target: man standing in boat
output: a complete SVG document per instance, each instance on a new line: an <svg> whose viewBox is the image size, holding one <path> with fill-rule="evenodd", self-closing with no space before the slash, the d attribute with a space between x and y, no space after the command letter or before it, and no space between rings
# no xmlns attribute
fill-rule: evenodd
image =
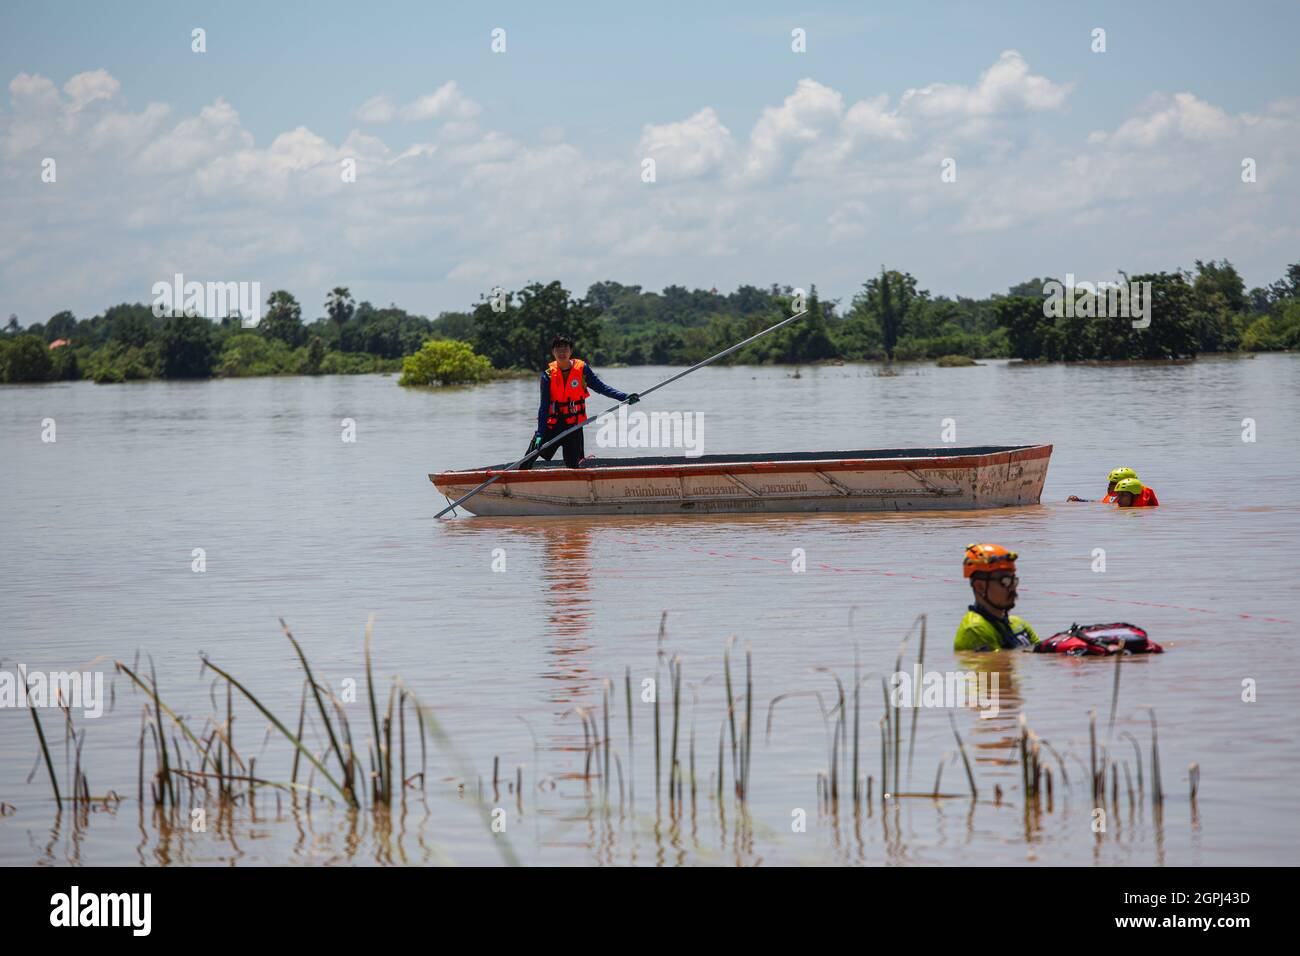
<svg viewBox="0 0 1300 956"><path fill-rule="evenodd" d="M584 360L573 358L573 339L560 333L554 337L551 348L554 359L540 377L541 387L537 426L529 451L534 451L571 426L587 420L585 401L591 390L619 402L626 401L636 405L640 395L624 393L605 384ZM584 429L578 428L568 435L558 444L546 448L538 457L550 460L554 455L557 447L562 448L565 467L579 468L585 457ZM526 470L532 463L531 459L519 467Z"/></svg>

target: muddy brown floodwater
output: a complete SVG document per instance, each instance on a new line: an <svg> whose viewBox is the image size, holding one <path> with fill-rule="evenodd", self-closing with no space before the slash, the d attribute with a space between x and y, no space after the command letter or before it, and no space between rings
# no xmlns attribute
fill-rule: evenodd
<svg viewBox="0 0 1300 956"><path fill-rule="evenodd" d="M1272 354L1169 366L900 368L886 377L877 366L706 369L648 399L641 409L701 412L705 453L939 445L948 418L958 444L1053 443L1042 505L1018 510L922 514L431 520L442 503L426 473L513 459L528 445L537 394L532 380L445 391L407 391L385 376L0 387L2 462L0 671L103 671L112 702L98 718L72 712L91 793L125 797L87 813L57 812L28 712L0 707L0 863L500 863L504 844L524 863L1278 864L1295 862L1300 763L1293 722L1300 696L1295 575L1300 552L1300 358ZM303 675L276 618L286 619L323 683L343 699L361 749L370 738L361 635L373 612L376 680L398 676L431 707L466 765L428 741L425 787L412 786L390 816L347 812L323 797L293 800L268 787L195 833L184 818L171 827L135 802L142 697L111 665L151 655L163 700L199 728L225 710L225 691L200 670L200 652L235 675L285 723L296 723ZM1114 733L1109 728L1114 662L1016 654L961 658L950 647L970 593L959 575L962 550L971 541L996 541L1020 552L1021 613L1045 636L1074 622L1128 621L1145 627L1168 653L1123 661ZM924 671L982 673L999 688L997 716L969 707L925 707L901 711L898 791L928 795L941 765L943 794L881 800L882 676L919 615L928 615ZM247 702L235 701L234 742L264 780L288 780L293 750ZM681 659L678 757L685 777L680 814L655 801L654 708L642 691L658 678L664 785L673 741L668 662ZM734 694L745 693L745 649L752 653L752 705L735 708L741 731L751 726L748 819L735 805L723 657L729 639ZM1127 463L1160 492L1160 509L1122 511L1063 499L1101 495L1109 468ZM1018 748L1021 719L1052 746L1053 796L1027 812ZM1088 781L1090 710L1114 765L1099 833ZM819 775L831 773L838 677L848 693L849 729L840 741L838 814L824 805ZM855 814L851 802L854 661L861 675L858 772L873 799ZM585 746L584 711L603 738L605 680L610 688L610 809L604 810L604 755ZM670 373L662 368L600 369L618 388L641 389ZM1157 714L1164 811L1153 812L1149 712ZM62 715L42 712L57 772L66 774ZM948 715L965 740L980 798L973 802ZM624 675L631 676L634 746L628 744ZM493 835L480 814L479 794L506 829ZM604 457L646 452L598 446L589 432L588 450ZM417 770L419 743L408 726L408 776ZM1189 800L1189 764L1199 764L1199 796ZM722 735L725 799L715 797ZM905 648L904 669L916 664L919 635ZM1145 794L1128 800L1141 760ZM43 420L54 419L57 441L42 442ZM342 441L344 418L355 422L355 442Z"/></svg>

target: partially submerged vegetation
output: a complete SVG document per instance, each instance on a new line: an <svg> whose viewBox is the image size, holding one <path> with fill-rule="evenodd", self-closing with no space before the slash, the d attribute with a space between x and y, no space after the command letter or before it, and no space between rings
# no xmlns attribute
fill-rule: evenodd
<svg viewBox="0 0 1300 956"><path fill-rule="evenodd" d="M405 386L423 386L469 384L482 382L491 377L493 370L490 362L484 357L476 354L467 343L454 340L430 340L423 345L419 351L403 359L402 374L398 384Z"/></svg>
<svg viewBox="0 0 1300 956"><path fill-rule="evenodd" d="M225 666L204 655L201 670L214 678L208 693L215 710L199 723L168 706L154 670L119 661L115 669L142 695L135 794L142 822L147 808L156 827L184 827L198 807L223 819L243 808L256 815L257 800L289 801L302 813L326 805L374 815L381 830L390 811L412 799L424 800L441 780L446 798L468 800L504 862L519 861L504 831L502 793L512 794L517 814L526 812L525 767L502 771L500 755L493 756L490 785L455 746L432 710L399 678L376 682L372 658L372 620L364 631L364 729L356 728L347 707L313 669L302 647L283 621L280 628L304 675L295 718L282 713ZM837 831L841 815L856 821L905 800L969 800L971 808L990 799L982 792L952 709L947 714L957 749L940 758L931 790L909 788L921 706L907 706L883 674L864 673L855 662L850 684L828 668L813 668L833 681L832 697L810 687L778 694L762 705L755 688L752 652L745 649L743 673L733 666L734 637L723 647L722 672L688 684L682 657L665 650L666 613L660 623L654 682L643 681L635 692L632 670L624 671L622 694L614 680L602 682L598 705L573 707L562 716L578 720L583 734L581 773L565 772L559 777L580 780L587 819L637 818L636 750L648 745L653 756L654 832L665 819L671 832L688 821L693 830L700 807L710 808L721 832L733 831L736 848L751 846L755 825L752 792L755 719L764 719L765 741L770 742L779 704L799 698L815 700L823 723L826 765L815 776L818 816ZM1105 814L1120 815L1120 792L1127 793L1129 821L1140 811L1149 788L1153 821L1159 825L1164 802L1155 712L1150 709L1149 760L1131 732L1114 733L1122 655L1116 655L1109 730L1100 739L1095 711L1089 712L1088 765L1067 746L1059 749L1033 731L1022 713L1015 743L1027 840L1041 817L1072 793L1067 757L1087 771L1091 832L1101 838ZM63 786L40 713L30 707L39 751L58 808L70 807L80 827L93 806L116 807L126 801L116 790L94 796L81 762L87 731L75 728L69 708L62 707L67 778ZM253 744L260 739L260 754L273 737L289 743L292 759L287 779L259 773ZM864 732L864 715L877 680L885 702L879 723L878 775L871 770L873 733ZM254 707L267 723L247 744L236 743L235 701ZM902 674L909 641L920 636L915 668L925 665L926 621L922 615L899 646L892 673ZM699 689L709 683L723 691L722 709L711 718L699 714ZM960 756L968 792L944 792L943 768ZM535 765L530 784L536 798L555 788L556 777L540 777ZM1193 763L1187 773L1194 822L1200 769ZM431 748L443 756L451 775L430 773ZM1006 805L1000 785L993 787L992 803ZM717 728L716 762L711 755L713 727ZM625 709L622 731L617 711L621 696ZM653 739L637 747L638 733ZM1123 753L1131 745L1132 765Z"/></svg>

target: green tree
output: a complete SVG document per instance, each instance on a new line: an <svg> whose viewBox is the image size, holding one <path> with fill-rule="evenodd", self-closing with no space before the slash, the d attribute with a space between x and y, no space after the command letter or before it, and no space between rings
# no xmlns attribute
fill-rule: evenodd
<svg viewBox="0 0 1300 956"><path fill-rule="evenodd" d="M349 290L345 287L336 287L330 292L325 304L326 310L330 320L340 332L343 326L351 319L355 312L355 304Z"/></svg>
<svg viewBox="0 0 1300 956"><path fill-rule="evenodd" d="M53 363L47 343L40 337L33 335L19 335L4 341L0 348L0 381L11 383L45 382L51 379L53 372Z"/></svg>
<svg viewBox="0 0 1300 956"><path fill-rule="evenodd" d="M306 358L301 370L304 374L315 375L321 374L322 366L326 352L325 344L319 335L313 335L310 340Z"/></svg>
<svg viewBox="0 0 1300 956"><path fill-rule="evenodd" d="M808 314L747 348L740 360L776 363L816 362L836 357L840 354L829 333L827 315L813 284L805 305ZM776 321L793 313L793 301L786 301L779 316L765 316L753 331L745 331L734 327L722 317L716 317L715 322L708 331L713 332L701 344L698 355L692 356L694 361L698 361L736 341L758 332L762 326ZM691 329L686 332L687 337L698 330Z"/></svg>
<svg viewBox="0 0 1300 956"><path fill-rule="evenodd" d="M1269 286L1274 301L1280 300L1300 298L1300 263L1295 263L1288 266L1285 277Z"/></svg>
<svg viewBox="0 0 1300 956"><path fill-rule="evenodd" d="M293 349L305 342L307 333L301 322L301 308L292 294L283 290L278 290L271 293L267 301L267 312L259 325L259 332L265 337L280 340Z"/></svg>
<svg viewBox="0 0 1300 956"><path fill-rule="evenodd" d="M106 336L108 341L118 342L126 346L143 347L153 338L154 330L147 308L141 307L119 306L109 310L105 314Z"/></svg>
<svg viewBox="0 0 1300 956"><path fill-rule="evenodd" d="M473 317L477 332L474 344L476 351L488 357L494 367L535 367L549 355L552 337L561 331L575 338L575 355L582 358L598 347L600 339L599 311L584 300L572 298L558 280L545 285L534 283L511 295L501 311L496 311L491 300L485 298L474 308Z"/></svg>
<svg viewBox="0 0 1300 956"><path fill-rule="evenodd" d="M279 339L268 339L249 330L231 335L223 342L215 371L220 377L244 377L286 374L297 371L293 361L294 352Z"/></svg>
<svg viewBox="0 0 1300 956"><path fill-rule="evenodd" d="M490 374L492 366L486 357L476 354L469 343L454 340L434 339L426 342L419 351L404 358L399 384L403 386L453 385L481 382Z"/></svg>
<svg viewBox="0 0 1300 956"><path fill-rule="evenodd" d="M62 311L51 317L44 327L44 334L47 343L61 339L70 339L76 329L77 321L73 313L69 311Z"/></svg>
<svg viewBox="0 0 1300 956"><path fill-rule="evenodd" d="M475 337L475 328L473 316L467 312L460 312L448 311L442 313L432 321L432 331L440 337L465 341L473 341Z"/></svg>
<svg viewBox="0 0 1300 956"><path fill-rule="evenodd" d="M862 332L874 326L878 331L882 349L887 359L893 359L896 346L903 331L905 319L911 314L914 332L924 332L915 318L923 307L928 294L917 291L915 278L909 274L886 269L882 265L880 275L869 280L851 303L848 321L857 325Z"/></svg>
<svg viewBox="0 0 1300 956"><path fill-rule="evenodd" d="M1013 357L1024 360L1035 360L1043 357L1045 336L1052 327L1052 320L1044 315L1042 299L1028 296L1012 296L996 300L994 310L997 321L1005 329Z"/></svg>
<svg viewBox="0 0 1300 956"><path fill-rule="evenodd" d="M1184 274L1180 272L1166 272L1133 276L1132 282L1152 282L1150 307L1150 327L1143 329L1133 329L1130 322L1124 321L1133 347L1125 357L1150 359L1192 357L1198 353L1198 332L1194 309L1194 293Z"/></svg>
<svg viewBox="0 0 1300 956"><path fill-rule="evenodd" d="M339 338L339 347L345 351L364 352L389 358L397 358L417 351L433 330L433 325L426 317L410 314L394 305L379 310L368 302L362 302L357 308L353 319L344 326Z"/></svg>
<svg viewBox="0 0 1300 956"><path fill-rule="evenodd" d="M1241 346L1248 351L1269 351L1291 349L1300 349L1300 299L1287 298L1277 314L1261 316L1253 321L1243 334Z"/></svg>
<svg viewBox="0 0 1300 956"><path fill-rule="evenodd" d="M211 321L202 317L181 315L170 318L163 327L158 338L161 369L165 378L211 378L217 355Z"/></svg>
<svg viewBox="0 0 1300 956"><path fill-rule="evenodd" d="M52 365L50 376L52 380L73 381L82 379L82 371L77 352L70 344L49 351Z"/></svg>
<svg viewBox="0 0 1300 956"><path fill-rule="evenodd" d="M610 312L627 299L639 296L641 292L641 286L625 286L615 281L602 281L590 284L585 297L586 301L602 313Z"/></svg>
<svg viewBox="0 0 1300 956"><path fill-rule="evenodd" d="M1195 263L1196 275L1192 283L1192 313L1197 332L1199 351L1224 351L1234 349L1238 346L1241 326L1245 325L1245 316L1250 306L1243 279L1228 260L1204 262L1198 259Z"/></svg>
<svg viewBox="0 0 1300 956"><path fill-rule="evenodd" d="M894 303L892 285L889 275L882 266L879 289L879 315L884 347L888 358L892 361L897 341L900 325L900 314Z"/></svg>

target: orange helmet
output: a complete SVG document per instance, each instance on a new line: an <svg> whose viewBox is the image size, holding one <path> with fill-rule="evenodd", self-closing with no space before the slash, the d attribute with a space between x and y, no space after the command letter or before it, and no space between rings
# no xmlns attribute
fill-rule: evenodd
<svg viewBox="0 0 1300 956"><path fill-rule="evenodd" d="M1014 572L1017 553L995 544L972 544L967 547L963 563L963 577L969 579L974 573L1004 570Z"/></svg>

